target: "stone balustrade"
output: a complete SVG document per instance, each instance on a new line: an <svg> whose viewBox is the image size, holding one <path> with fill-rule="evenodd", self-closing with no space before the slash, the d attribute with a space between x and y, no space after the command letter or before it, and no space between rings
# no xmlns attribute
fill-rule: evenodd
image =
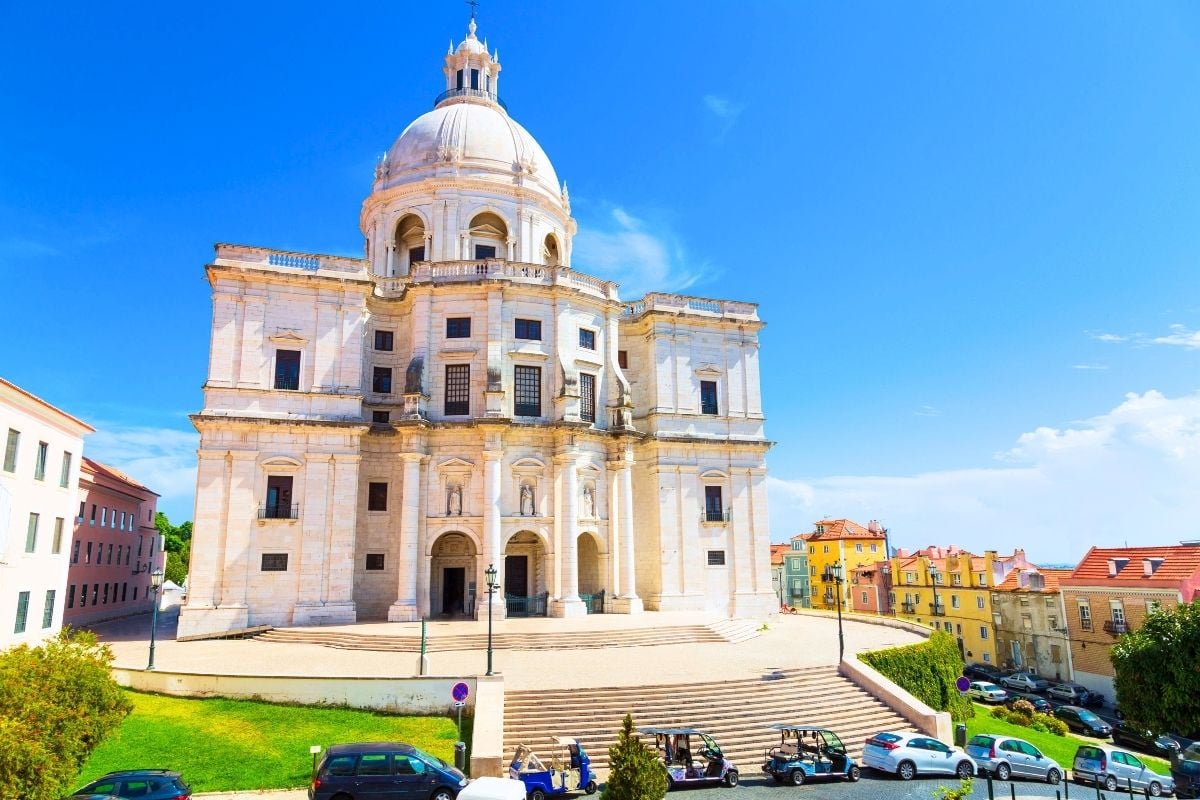
<svg viewBox="0 0 1200 800"><path fill-rule="evenodd" d="M365 277L368 268L366 260L346 257L278 250L258 247L220 243L216 247L216 258L214 262L219 265L243 265L276 269L295 269L310 272L331 272L357 274Z"/></svg>
<svg viewBox="0 0 1200 800"><path fill-rule="evenodd" d="M566 267L510 261L502 259L480 259L433 262L417 262L409 275L393 277L375 276L376 292L381 297L399 296L408 286L433 283L471 282L493 280L505 280L528 285L565 286L601 299L619 300L617 284Z"/></svg>
<svg viewBox="0 0 1200 800"><path fill-rule="evenodd" d="M665 293L649 293L640 300L625 304L622 315L629 318L635 318L652 311L663 311L677 314L682 313L716 317L726 317L744 320L758 320L757 305L739 301L721 300Z"/></svg>

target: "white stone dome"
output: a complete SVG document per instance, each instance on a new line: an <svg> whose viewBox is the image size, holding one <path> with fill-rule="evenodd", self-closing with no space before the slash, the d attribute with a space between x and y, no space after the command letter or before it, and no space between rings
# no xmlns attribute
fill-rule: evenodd
<svg viewBox="0 0 1200 800"><path fill-rule="evenodd" d="M419 117L406 128L387 153L379 188L389 188L423 178L444 168L452 168L458 177L501 178L510 184L517 175L523 176L525 185L539 187L550 197L561 201L561 191L554 167L542 148L530 134L493 101L487 98L455 97L444 101L433 110Z"/></svg>

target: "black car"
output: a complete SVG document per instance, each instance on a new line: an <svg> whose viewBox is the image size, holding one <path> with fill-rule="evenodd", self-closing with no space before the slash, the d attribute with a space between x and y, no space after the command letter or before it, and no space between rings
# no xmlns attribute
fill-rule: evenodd
<svg viewBox="0 0 1200 800"><path fill-rule="evenodd" d="M1089 710L1075 706L1065 705L1054 709L1054 715L1067 724L1068 728L1072 731L1099 738L1108 738L1112 733L1112 727L1102 719Z"/></svg>
<svg viewBox="0 0 1200 800"><path fill-rule="evenodd" d="M964 668L962 674L967 677L973 680L980 680L994 683L998 683L1004 675L1003 671L988 664L968 664Z"/></svg>
<svg viewBox="0 0 1200 800"><path fill-rule="evenodd" d="M309 800L431 800L454 800L467 781L462 772L438 758L407 744L395 741L332 745L327 749L317 768L308 792Z"/></svg>
<svg viewBox="0 0 1200 800"><path fill-rule="evenodd" d="M103 796L109 796L142 800L190 800L191 790L179 773L165 770L143 769L111 772L93 781L75 792L71 797L76 798Z"/></svg>
<svg viewBox="0 0 1200 800"><path fill-rule="evenodd" d="M1181 798L1200 798L1200 760L1182 759L1174 762L1171 769L1171 775L1175 783L1175 796Z"/></svg>
<svg viewBox="0 0 1200 800"><path fill-rule="evenodd" d="M1134 727L1131 723L1123 720L1113 726L1112 735L1113 742L1151 755L1170 760L1172 753L1178 753L1180 749L1179 743L1167 735L1156 736L1150 731Z"/></svg>
<svg viewBox="0 0 1200 800"><path fill-rule="evenodd" d="M1034 708L1035 712L1049 714L1053 712L1053 707L1051 703L1043 697L1032 694L1018 693L1010 691L1008 700L1005 701L1005 705L1011 709L1016 702L1022 700L1029 702Z"/></svg>

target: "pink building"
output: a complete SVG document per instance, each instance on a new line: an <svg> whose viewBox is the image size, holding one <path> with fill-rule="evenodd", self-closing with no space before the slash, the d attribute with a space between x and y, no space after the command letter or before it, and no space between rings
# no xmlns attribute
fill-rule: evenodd
<svg viewBox="0 0 1200 800"><path fill-rule="evenodd" d="M153 570L166 568L161 537L154 523L158 495L117 470L84 457L80 467L79 489L81 498L71 543L63 623L78 626L101 620L151 611L150 575Z"/></svg>
<svg viewBox="0 0 1200 800"><path fill-rule="evenodd" d="M882 560L869 564L861 565L853 570L847 590L850 595L853 610L857 612L890 615L894 613L890 603L891 581L889 561Z"/></svg>

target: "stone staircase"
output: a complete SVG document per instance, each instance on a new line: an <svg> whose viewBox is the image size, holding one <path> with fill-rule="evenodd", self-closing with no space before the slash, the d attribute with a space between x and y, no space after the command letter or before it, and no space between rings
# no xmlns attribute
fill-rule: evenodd
<svg viewBox="0 0 1200 800"><path fill-rule="evenodd" d="M915 728L893 710L839 675L833 666L800 670L781 670L757 678L696 684L557 690L507 691L505 697L504 759L509 761L517 744L526 744L544 756L553 754L552 735L579 737L597 770L608 769L608 748L614 743L624 715L631 711L636 727L659 726L694 727L712 736L745 777L760 775L763 756L780 738L767 726L780 721L829 727L842 738L856 759L867 737L882 730L911 731Z"/></svg>

